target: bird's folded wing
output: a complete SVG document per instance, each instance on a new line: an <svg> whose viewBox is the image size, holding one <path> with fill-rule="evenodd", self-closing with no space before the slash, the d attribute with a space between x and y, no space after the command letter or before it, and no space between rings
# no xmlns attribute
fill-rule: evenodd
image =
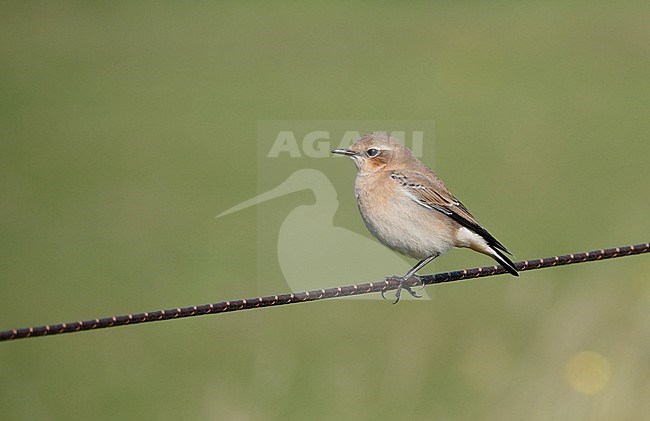
<svg viewBox="0 0 650 421"><path fill-rule="evenodd" d="M439 178L432 172L423 175L417 171L393 171L390 177L415 201L419 204L428 209L440 212L448 216L463 226L475 232L483 237L490 245L503 251L509 253L507 249L486 230L482 227L474 217L462 203L452 195Z"/></svg>

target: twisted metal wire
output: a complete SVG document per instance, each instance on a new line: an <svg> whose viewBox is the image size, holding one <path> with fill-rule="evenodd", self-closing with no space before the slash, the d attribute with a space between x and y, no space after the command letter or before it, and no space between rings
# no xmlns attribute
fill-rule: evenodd
<svg viewBox="0 0 650 421"><path fill-rule="evenodd" d="M316 290L278 295L228 301L211 304L110 317L97 319L0 331L0 342L25 338L53 335L165 320L275 306L333 298L396 290L400 282L394 278L381 281ZM519 271L524 271L627 256L650 252L650 243L641 244L545 258L521 261L514 264ZM490 276L506 273L499 265L482 267L422 276L420 278L425 285L437 284ZM419 285L418 280L413 280L411 286Z"/></svg>

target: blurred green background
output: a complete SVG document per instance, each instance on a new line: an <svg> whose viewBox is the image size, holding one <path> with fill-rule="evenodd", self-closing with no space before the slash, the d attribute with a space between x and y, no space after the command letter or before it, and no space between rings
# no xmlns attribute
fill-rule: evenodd
<svg viewBox="0 0 650 421"><path fill-rule="evenodd" d="M362 2L358 3L248 2L1 2L0 16L0 330L256 296L256 214L253 208L224 221L213 216L256 194L256 129L258 120L435 120L435 167L454 192L518 258L533 258L650 241L650 154L650 4L646 2ZM161 419L397 418L452 420L639 420L650 414L650 257L641 256L525 273L518 279L506 276L434 287L434 300L393 306L384 301L330 301L4 343L0 345L0 411L4 419ZM342 161L335 163L340 204L335 223L367 236L352 197L353 164ZM454 250L435 265L436 271L491 264L484 256ZM290 199L309 203L308 194Z"/></svg>

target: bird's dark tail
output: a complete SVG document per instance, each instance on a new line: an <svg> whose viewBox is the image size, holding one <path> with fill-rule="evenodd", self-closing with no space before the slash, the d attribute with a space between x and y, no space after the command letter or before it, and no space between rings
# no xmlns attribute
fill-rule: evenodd
<svg viewBox="0 0 650 421"><path fill-rule="evenodd" d="M497 248L492 247L492 251L496 254L491 255L506 271L515 276L519 276L518 271L511 259L505 255L506 254Z"/></svg>

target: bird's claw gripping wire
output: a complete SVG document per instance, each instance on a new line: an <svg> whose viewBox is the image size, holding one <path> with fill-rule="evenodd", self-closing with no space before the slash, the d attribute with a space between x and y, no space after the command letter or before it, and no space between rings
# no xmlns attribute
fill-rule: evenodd
<svg viewBox="0 0 650 421"><path fill-rule="evenodd" d="M418 282L421 288L419 289L423 289L425 285L421 278L417 275L413 275L408 278L397 276L391 276L384 279L389 282L398 280L399 284L396 290L395 297L396 299L393 304L397 304L400 300L402 290L406 290L409 294L415 298L422 298L422 296L418 295L412 288L411 286L406 284L412 279L415 278ZM386 300L385 291L381 291L381 297Z"/></svg>

